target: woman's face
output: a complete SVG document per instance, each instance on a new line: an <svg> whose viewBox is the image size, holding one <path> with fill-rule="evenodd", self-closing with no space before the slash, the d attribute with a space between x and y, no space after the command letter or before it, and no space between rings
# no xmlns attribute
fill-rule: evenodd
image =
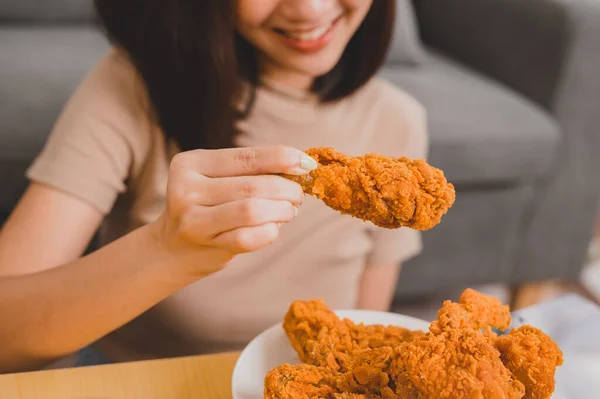
<svg viewBox="0 0 600 399"><path fill-rule="evenodd" d="M268 77L286 85L305 89L311 86L314 79L329 72L338 62L350 40L368 13L373 0L237 0L238 11L237 16L238 31L259 50L262 73Z"/></svg>

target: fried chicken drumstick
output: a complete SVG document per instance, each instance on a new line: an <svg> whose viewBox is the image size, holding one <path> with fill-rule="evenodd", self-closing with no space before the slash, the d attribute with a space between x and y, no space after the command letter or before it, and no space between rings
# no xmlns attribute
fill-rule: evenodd
<svg viewBox="0 0 600 399"><path fill-rule="evenodd" d="M385 331L391 327L376 326L376 341L368 340L374 335L362 333L374 326L364 326L341 320L320 301L296 302L292 304L284 322L284 327L292 345L306 364L298 365L285 364L272 369L265 378L265 399L454 399L464 398L509 399L549 399L554 389L555 368L563 363L562 353L554 341L541 331L529 326L524 326L498 338L489 328L507 329L511 322L509 309L498 300L481 294L473 290L465 290L458 303L446 301L438 313L438 320L432 322L428 333L407 333L388 341L381 337L397 336ZM363 338L367 343L362 343L357 337Z"/></svg>
<svg viewBox="0 0 600 399"><path fill-rule="evenodd" d="M319 167L307 175L286 177L301 184L305 192L322 200L325 204L333 209L385 228L409 227L418 230L429 230L440 222L442 217L454 203L455 193L453 185L447 181L442 171L429 165L423 160L411 160L405 157L399 158L388 157L376 154L354 157L342 154L330 148L312 148L305 152L317 161Z"/></svg>

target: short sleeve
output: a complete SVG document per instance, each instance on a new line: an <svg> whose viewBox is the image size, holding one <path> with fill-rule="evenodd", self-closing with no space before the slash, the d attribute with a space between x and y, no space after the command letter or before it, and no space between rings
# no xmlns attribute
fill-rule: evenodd
<svg viewBox="0 0 600 399"><path fill-rule="evenodd" d="M426 159L428 155L428 149L427 116L424 108L420 103L407 93L386 83L381 83L380 124L373 145L375 152L393 156L405 156L412 159ZM387 229L374 227L371 233L372 241L372 249L367 260L367 267L399 265L422 252L422 238L420 232L406 227L395 229Z"/></svg>
<svg viewBox="0 0 600 399"><path fill-rule="evenodd" d="M126 190L125 182L133 169L134 163L143 158L147 147L148 128L138 79L134 69L124 56L113 50L102 59L93 71L88 74L67 103L58 119L41 152L27 170L26 175L30 181L45 184L85 201L105 214L110 212L118 195Z"/></svg>

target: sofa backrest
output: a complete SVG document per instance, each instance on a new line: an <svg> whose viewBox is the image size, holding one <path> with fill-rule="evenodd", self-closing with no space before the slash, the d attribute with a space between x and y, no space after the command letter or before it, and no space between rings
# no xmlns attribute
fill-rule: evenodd
<svg viewBox="0 0 600 399"><path fill-rule="evenodd" d="M93 0L0 0L0 22L20 24L52 24L81 23L90 23L94 21Z"/></svg>
<svg viewBox="0 0 600 399"><path fill-rule="evenodd" d="M396 20L394 34L387 60L388 64L415 65L422 64L425 60L425 51L419 37L419 31L414 8L411 0L396 0Z"/></svg>

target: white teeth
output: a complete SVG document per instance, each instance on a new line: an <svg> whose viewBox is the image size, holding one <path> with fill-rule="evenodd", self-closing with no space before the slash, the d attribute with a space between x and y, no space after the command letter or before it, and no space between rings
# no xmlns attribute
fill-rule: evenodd
<svg viewBox="0 0 600 399"><path fill-rule="evenodd" d="M286 35L294 39L304 41L308 41L317 39L322 36L330 29L331 25L328 26L317 28L311 31L303 32L286 32Z"/></svg>

